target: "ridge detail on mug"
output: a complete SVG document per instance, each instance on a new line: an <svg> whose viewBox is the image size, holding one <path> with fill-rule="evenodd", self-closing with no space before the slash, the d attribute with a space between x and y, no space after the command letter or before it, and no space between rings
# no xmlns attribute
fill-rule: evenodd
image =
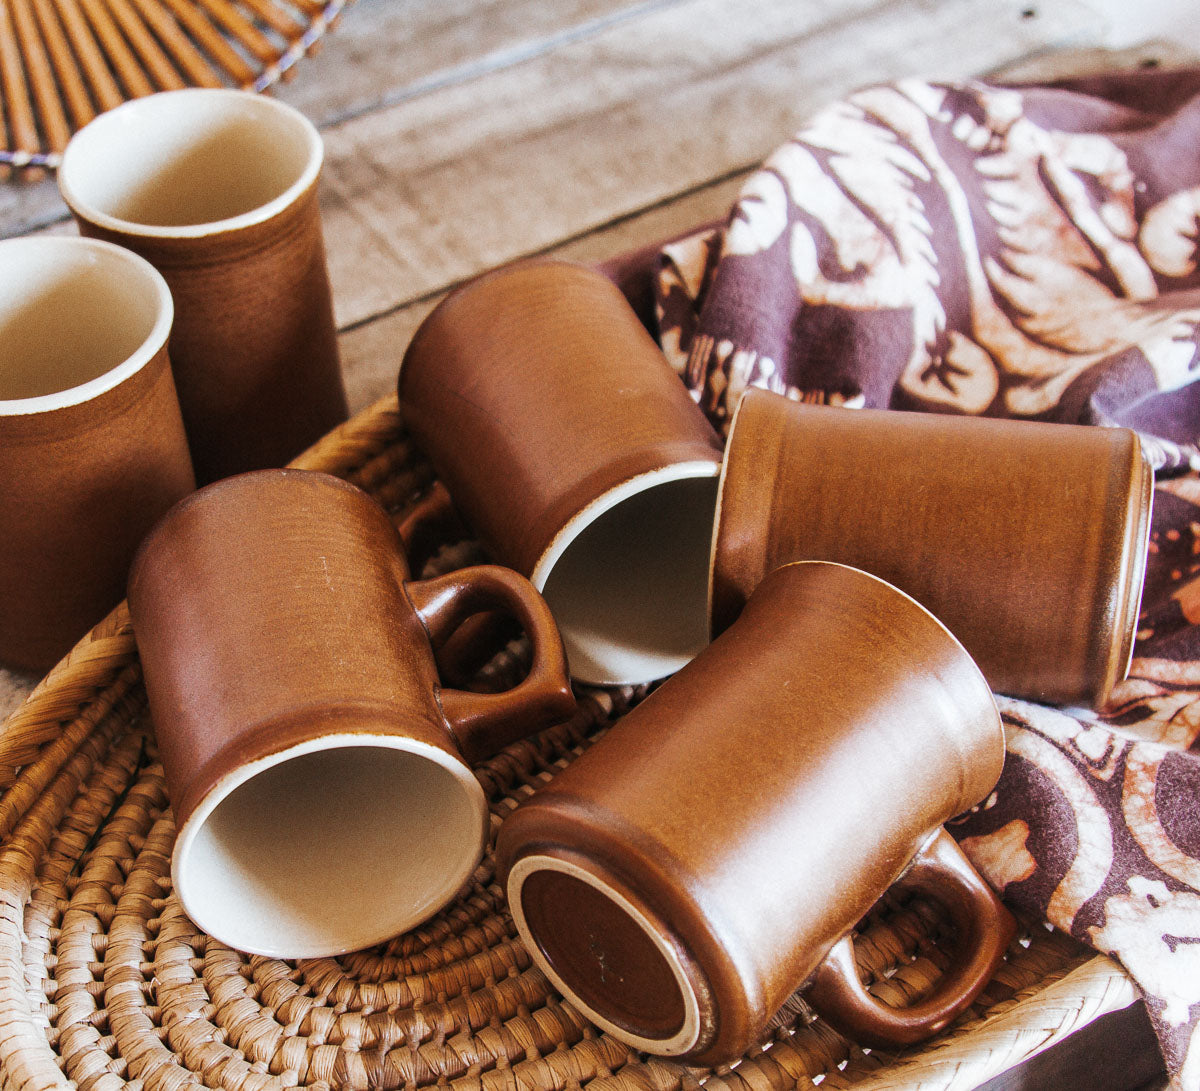
<svg viewBox="0 0 1200 1091"><path fill-rule="evenodd" d="M465 519L499 560L528 576L546 598L563 633L574 678L593 684L639 683L666 677L707 644L706 590L709 548L721 449L717 436L619 290L596 270L558 261L530 261L486 274L450 294L420 326L405 356L397 383L403 419L417 443L423 448Z"/></svg>
<svg viewBox="0 0 1200 1091"><path fill-rule="evenodd" d="M739 402L728 441L713 541L710 593L712 632L719 633L731 623L759 581L778 565L795 560L825 560L859 566L910 594L942 620L972 654L995 691L1040 701L1101 707L1129 669L1143 587L1154 478L1135 433L1127 429L805 405L765 391L751 390Z"/></svg>
<svg viewBox="0 0 1200 1091"><path fill-rule="evenodd" d="M728 1062L760 1041L771 1018L799 987L826 1022L866 1045L909 1044L942 1029L966 1008L997 967L1016 930L1011 918L941 825L984 799L1000 777L1005 740L995 701L979 669L949 631L913 599L866 572L820 561L780 567L764 579L732 626L504 820L497 842L497 867L518 931L540 969L594 1023L637 1048L704 1066ZM951 963L931 994L906 1009L894 1009L868 995L854 969L852 930L886 890L894 886L940 901L958 932Z"/></svg>
<svg viewBox="0 0 1200 1091"><path fill-rule="evenodd" d="M177 315L171 343L171 358L198 479L203 483L241 471L283 464L348 417L316 194L324 148L316 128L292 106L246 91L192 88L139 97L102 114L71 137L58 174L60 190L83 234L113 241L142 255L164 274L174 297Z"/></svg>
<svg viewBox="0 0 1200 1091"><path fill-rule="evenodd" d="M468 764L574 711L561 642L546 604L526 580L507 569L482 565L423 581L411 581L396 531L384 510L358 488L329 475L299 470L266 470L235 476L204 488L174 507L147 538L132 567L129 602L158 743L178 831L171 868L175 889L191 919L212 936L240 950L286 958L333 955L379 943L425 920L452 899L479 864L488 829L487 799ZM488 694L451 689L440 682L434 652L466 618L484 610L510 611L531 639L532 663L527 676L510 690Z"/></svg>
<svg viewBox="0 0 1200 1091"><path fill-rule="evenodd" d="M173 315L171 296L161 276L140 257L107 243L76 238L50 237L0 241L0 555L0 661L33 671L50 668L121 600L129 566L142 537L170 506L194 489L194 478L166 349Z"/></svg>

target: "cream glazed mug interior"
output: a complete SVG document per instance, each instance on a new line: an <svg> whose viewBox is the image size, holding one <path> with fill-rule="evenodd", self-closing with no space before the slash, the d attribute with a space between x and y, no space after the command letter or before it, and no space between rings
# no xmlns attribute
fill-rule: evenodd
<svg viewBox="0 0 1200 1091"><path fill-rule="evenodd" d="M0 414L15 416L57 409L81 403L113 387L145 365L167 342L174 309L166 283L152 267L127 251L105 242L72 238L36 237L4 240L0 270L0 334L3 338L3 369L0 373Z"/></svg>
<svg viewBox="0 0 1200 1091"><path fill-rule="evenodd" d="M127 569L140 538L167 508L195 486L166 349L173 318L173 302L164 279L142 258L108 243L68 236L0 241L0 535L0 660L39 671L52 665L121 599Z"/></svg>
<svg viewBox="0 0 1200 1091"><path fill-rule="evenodd" d="M549 603L562 632L574 678L594 684L638 684L666 677L689 661L707 644L707 624L703 608L708 556L707 530L715 507L717 475L712 463L705 461L679 463L640 475L593 500L564 527L537 561L530 578Z"/></svg>
<svg viewBox="0 0 1200 1091"><path fill-rule="evenodd" d="M182 89L134 99L100 115L74 135L63 155L58 184L68 206L94 224L115 231L162 237L198 237L231 231L271 219L316 181L324 157L321 138L311 122L292 107L266 97L233 89Z"/></svg>

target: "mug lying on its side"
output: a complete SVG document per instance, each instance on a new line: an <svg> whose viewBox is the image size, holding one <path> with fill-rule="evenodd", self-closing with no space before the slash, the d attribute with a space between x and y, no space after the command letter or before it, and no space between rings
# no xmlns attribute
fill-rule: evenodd
<svg viewBox="0 0 1200 1091"><path fill-rule="evenodd" d="M713 542L710 605L714 635L730 625L760 580L781 564L798 560L827 560L862 568L894 584L931 610L964 643L995 691L1045 702L1100 706L1128 672L1139 610L1150 526L1153 476L1135 433L1127 429L805 405L765 391L751 390L739 402L727 445Z"/></svg>
<svg viewBox="0 0 1200 1091"><path fill-rule="evenodd" d="M733 1060L760 1040L769 1021L794 991L808 983L807 1000L829 1023L863 1044L906 1045L940 1030L967 1006L993 973L1014 933L1015 923L940 826L985 798L1001 774L1005 740L995 702L979 670L949 631L913 599L871 575L839 565L808 561L777 569L760 584L735 624L619 722L583 755L507 817L498 836L497 865L518 930L540 968L592 1021L637 1048L707 1066ZM851 930L893 883L925 894L945 905L959 932L951 965L931 995L902 1011L868 995L855 972Z"/></svg>
<svg viewBox="0 0 1200 1091"><path fill-rule="evenodd" d="M618 289L594 269L560 262L539 261L498 269L448 295L423 323L407 351L399 376L399 400L405 423L434 466L465 519L500 561L527 575L550 604L566 644L573 677L591 684L641 683L660 679L680 668L707 643L706 580L720 453L718 438Z"/></svg>
<svg viewBox="0 0 1200 1091"><path fill-rule="evenodd" d="M146 540L133 565L128 596L154 724L178 829L171 874L182 905L198 926L236 949L281 957L333 955L381 942L427 919L453 897L480 861L488 828L487 800L469 765L517 738L570 715L574 708L560 639L545 603L525 579L506 569L481 565L425 581L411 581L395 529L383 509L356 487L331 476L299 470L266 470L233 477L201 490L170 511ZM513 612L532 640L532 665L524 681L502 693L476 693L442 687L433 651L472 613L499 609Z"/></svg>

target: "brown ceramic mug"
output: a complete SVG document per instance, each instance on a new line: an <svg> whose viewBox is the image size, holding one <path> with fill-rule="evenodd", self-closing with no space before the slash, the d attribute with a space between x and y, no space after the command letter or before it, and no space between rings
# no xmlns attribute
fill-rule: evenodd
<svg viewBox="0 0 1200 1091"><path fill-rule="evenodd" d="M535 729L568 716L574 707L560 640L545 604L526 580L506 569L483 565L425 581L411 581L395 529L382 508L360 490L332 476L299 470L271 470L239 475L203 489L176 506L151 533L133 564L128 597L154 725L179 833L171 866L175 890L194 923L237 949L285 958L337 954L381 942L429 917L453 897L480 860L488 828L488 807L481 787L468 765ZM513 612L532 640L532 665L525 680L506 692L484 694L446 688L439 681L433 651L467 615L494 608Z"/></svg>
<svg viewBox="0 0 1200 1091"><path fill-rule="evenodd" d="M728 441L713 543L710 597L713 634L729 626L759 581L781 563L804 559L836 561L868 570L907 592L940 618L970 652L996 691L1040 701L1100 707L1128 670L1140 604L1154 480L1135 433L1127 429L811 406L755 389L740 401Z"/></svg>
<svg viewBox="0 0 1200 1091"><path fill-rule="evenodd" d="M347 417L317 198L317 184L324 151L315 127L294 108L260 95L228 89L184 89L134 99L101 115L75 134L64 153L58 176L60 189L83 234L113 241L144 256L165 276L177 309L171 357L198 480L202 483L245 470L282 465Z"/></svg>
<svg viewBox="0 0 1200 1091"><path fill-rule="evenodd" d="M171 296L160 275L139 257L106 243L74 238L45 237L0 241L0 661L26 669L47 670L121 600L130 563L143 535L169 507L195 487L166 347L172 320Z"/></svg>
<svg viewBox="0 0 1200 1091"><path fill-rule="evenodd" d="M825 1020L865 1045L905 1045L940 1030L967 1006L996 968L1014 932L1014 922L940 825L984 799L1000 776L1004 735L992 695L977 667L950 632L915 601L872 575L839 565L810 561L782 567L763 580L734 625L504 820L498 840L497 864L517 927L535 960L555 985L597 1024L637 1048L705 1066L730 1061L760 1040L770 1019L799 987ZM901 1011L868 995L855 971L851 930L894 883L944 904L959 933L950 966L932 994Z"/></svg>
<svg viewBox="0 0 1200 1091"><path fill-rule="evenodd" d="M449 295L422 324L409 347L398 379L404 422L427 454L463 516L499 560L528 576L550 604L566 644L573 677L595 684L646 682L672 674L708 642L704 587L721 449L718 438L616 286L595 270L560 262L538 260L487 274Z"/></svg>

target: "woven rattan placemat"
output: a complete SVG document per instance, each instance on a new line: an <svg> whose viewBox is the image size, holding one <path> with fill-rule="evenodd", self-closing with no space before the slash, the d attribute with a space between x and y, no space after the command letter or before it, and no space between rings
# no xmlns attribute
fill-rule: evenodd
<svg viewBox="0 0 1200 1091"><path fill-rule="evenodd" d="M812 1017L799 998L778 1015L765 1046L728 1068L702 1072L640 1055L589 1025L534 969L507 915L489 854L455 902L435 919L383 947L336 959L285 961L242 955L204 936L184 915L170 888L173 819L147 716L133 632L122 605L54 669L0 733L0 1080L5 1091L64 1087L169 1091L195 1086L247 1091L278 1087L395 1088L440 1085L492 1091L666 1091L703 1084L715 1091L781 1091L787 1087L971 1089L1104 1013L1131 1004L1135 992L1118 967L1062 935L1031 924L1010 949L1006 963L963 1021L939 1039L902 1057L861 1050ZM399 517L432 480L432 471L403 435L394 398L386 398L333 433L294 464L337 473L363 487ZM887 902L870 919L858 944L860 968L878 996L895 1005L911 1002L941 974L948 938L932 905ZM576 755L642 692L586 690L577 718L509 748L476 769L491 805L493 834L507 811ZM515 643L484 669L478 683L506 684L521 667L521 646ZM479 547L465 542L442 550L427 572L479 561ZM696 799L696 808L721 807L720 799Z"/></svg>
<svg viewBox="0 0 1200 1091"><path fill-rule="evenodd" d="M238 87L261 92L285 75L316 43L350 0L5 0L0 5L0 165L19 167L55 167L71 134L96 116L130 98L183 87Z"/></svg>

